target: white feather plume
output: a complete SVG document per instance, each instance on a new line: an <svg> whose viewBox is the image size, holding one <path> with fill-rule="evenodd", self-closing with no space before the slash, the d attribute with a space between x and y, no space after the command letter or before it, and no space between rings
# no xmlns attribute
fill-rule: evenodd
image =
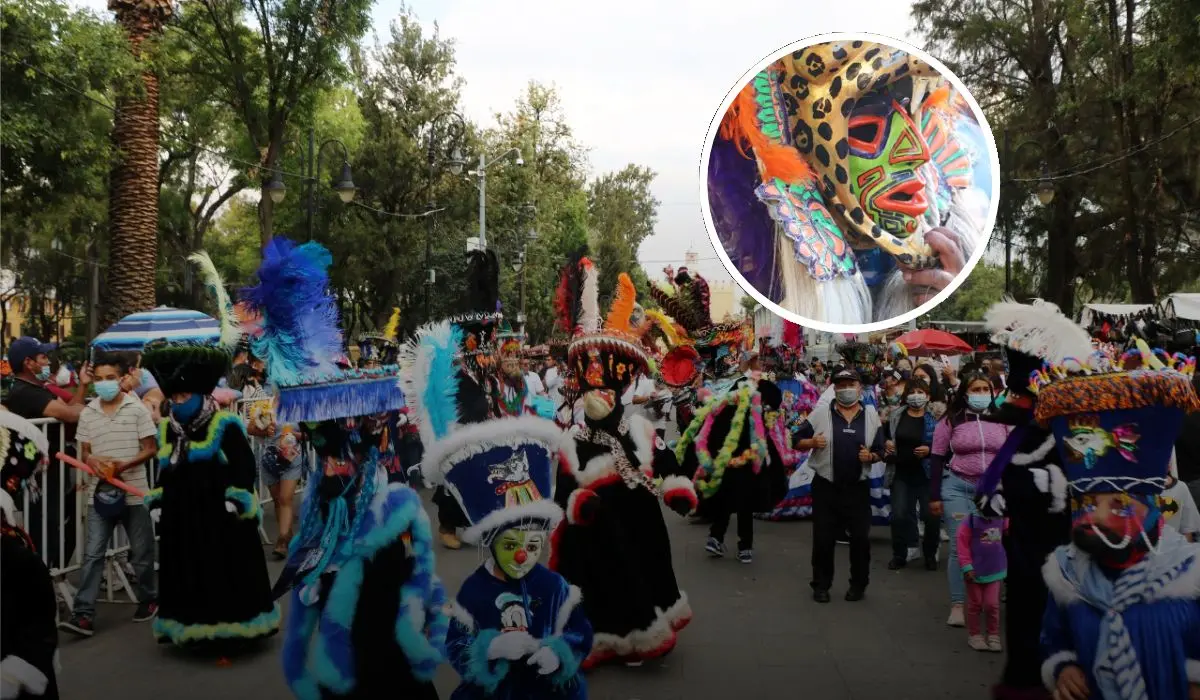
<svg viewBox="0 0 1200 700"><path fill-rule="evenodd" d="M38 427L27 420L7 410L0 410L0 430L9 430L34 444L38 452L48 459L52 456L49 452L49 444L46 434ZM0 452L0 460L5 457L4 452Z"/></svg>
<svg viewBox="0 0 1200 700"><path fill-rule="evenodd" d="M1093 353L1092 341L1086 331L1063 314L1055 304L1037 299L1031 304L1020 304L1007 297L1003 302L993 305L985 315L985 326L991 335L992 342L1041 358L1052 364L1061 364L1067 357L1082 360Z"/></svg>
<svg viewBox="0 0 1200 700"><path fill-rule="evenodd" d="M593 264L584 265L584 278L582 289L581 309L579 325L584 333L593 333L599 331L601 322L601 314L599 305L598 282L598 272Z"/></svg>
<svg viewBox="0 0 1200 700"><path fill-rule="evenodd" d="M446 364L458 351L454 325L447 320L425 325L399 350L400 382L410 414L417 423L423 444L430 447L438 438L434 423L444 424L445 429L453 429L453 405L455 398L451 393L456 385L454 376L447 376ZM438 412L438 417L431 416L431 409ZM427 396L431 388L435 389L432 396ZM439 405L430 407L431 400Z"/></svg>
<svg viewBox="0 0 1200 700"><path fill-rule="evenodd" d="M205 285L213 296L217 306L221 331L220 339L222 346L233 347L239 342L241 335L241 329L238 323L231 298L224 286L224 282L209 255L202 250L187 257L189 261L197 265Z"/></svg>

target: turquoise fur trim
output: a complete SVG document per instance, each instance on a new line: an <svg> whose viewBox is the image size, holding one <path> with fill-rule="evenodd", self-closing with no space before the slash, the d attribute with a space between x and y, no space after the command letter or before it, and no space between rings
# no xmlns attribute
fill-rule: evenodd
<svg viewBox="0 0 1200 700"><path fill-rule="evenodd" d="M286 624L282 655L283 669L286 682L298 700L322 700L319 688L307 672L307 663L309 644L320 617L320 610L304 606L300 599L300 588L294 588L291 594L291 603L290 612Z"/></svg>
<svg viewBox="0 0 1200 700"><path fill-rule="evenodd" d="M189 442L187 452L187 462L197 462L215 460L222 464L228 463L220 449L224 432L231 425L235 426L244 433L245 427L241 419L237 414L225 411L217 411L208 425L208 432L204 440ZM168 441L167 428L169 422L163 421L160 428L158 457L162 460L169 460L173 450L173 444Z"/></svg>
<svg viewBox="0 0 1200 700"><path fill-rule="evenodd" d="M273 605L272 610L261 613L248 621L187 625L175 620L158 617L153 622L153 634L157 640L165 639L176 645L182 645L198 641L232 639L254 639L264 637L277 632L280 625L281 613L279 605Z"/></svg>
<svg viewBox="0 0 1200 700"><path fill-rule="evenodd" d="M229 486L225 492L225 497L226 501L232 502L238 507L238 511L237 517L245 520L255 520L261 523L262 517L262 512L256 495L252 492L237 487Z"/></svg>
<svg viewBox="0 0 1200 700"><path fill-rule="evenodd" d="M492 695L497 689L508 673L510 663L505 660L497 660L493 663L488 658L488 651L491 643L502 633L498 630L490 629L479 630L479 632L467 651L467 672L464 677L466 681L483 689L486 695Z"/></svg>
<svg viewBox="0 0 1200 700"><path fill-rule="evenodd" d="M558 657L560 661L560 668L552 674L550 680L555 687L561 687L575 680L581 661L569 644L562 636L553 636L543 640L543 645L551 649Z"/></svg>
<svg viewBox="0 0 1200 700"><path fill-rule="evenodd" d="M143 505L148 510L152 510L158 506L163 494L163 491L161 487L157 487L146 492L143 498Z"/></svg>
<svg viewBox="0 0 1200 700"><path fill-rule="evenodd" d="M354 689L356 682L354 651L351 634L366 562L407 533L409 537L409 555L415 560L412 575L399 591L401 608L395 624L396 640L409 662L414 679L430 681L446 657L446 639L450 621L445 611L446 591L435 574L431 526L417 493L408 487L393 487L384 494L383 519L378 521L374 504L361 504L363 516L355 533L341 545L341 565L320 617L300 602L298 591L292 592L293 611L305 610L313 620L289 630L289 638L285 643L285 674L294 693L302 700L319 697L318 685L343 695ZM308 648L315 628L317 637L313 645L310 672Z"/></svg>

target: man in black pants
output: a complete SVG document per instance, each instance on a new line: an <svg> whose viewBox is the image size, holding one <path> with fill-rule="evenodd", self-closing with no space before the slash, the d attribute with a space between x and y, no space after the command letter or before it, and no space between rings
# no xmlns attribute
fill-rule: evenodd
<svg viewBox="0 0 1200 700"><path fill-rule="evenodd" d="M869 581L871 509L870 505L869 476L870 465L881 460L884 449L884 432L875 408L862 403L862 387L858 372L845 367L834 374L835 398L828 408L820 407L798 428L799 448L812 450L808 463L815 472L812 484L813 518L812 588L814 601L828 603L834 574L834 556L837 538L844 530L849 532L851 566L850 587L844 599L852 602L862 600Z"/></svg>

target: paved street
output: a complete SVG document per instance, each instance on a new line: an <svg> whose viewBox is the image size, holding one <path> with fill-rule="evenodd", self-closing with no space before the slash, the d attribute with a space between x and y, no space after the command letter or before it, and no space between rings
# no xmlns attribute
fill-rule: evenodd
<svg viewBox="0 0 1200 700"><path fill-rule="evenodd" d="M998 675L1001 656L967 650L964 631L945 628L946 605L944 572L929 573L921 567L897 573L886 571L886 530L875 529L872 583L865 601L855 604L842 602L840 584L830 605L813 604L808 590L810 526L806 523L756 523L756 561L744 566L732 559L710 561L702 550L705 530L668 513L676 570L696 614L693 622L681 635L678 648L662 662L635 668L602 669L590 675L591 697L600 700L665 700L773 697L794 693L823 700L985 698L987 684ZM275 637L261 653L223 667L155 645L148 625L131 623L132 605L100 604L96 636L86 641L61 634L62 698L119 697L135 699L208 700L218 698L290 699L279 668L279 639ZM477 550L439 551L438 568L452 592L479 561ZM436 683L446 699L458 678L445 666ZM839 547L839 580L844 581L848 572L847 548Z"/></svg>

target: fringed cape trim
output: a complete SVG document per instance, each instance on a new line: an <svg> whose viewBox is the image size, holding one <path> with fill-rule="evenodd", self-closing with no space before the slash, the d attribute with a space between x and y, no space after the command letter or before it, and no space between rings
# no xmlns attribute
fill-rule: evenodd
<svg viewBox="0 0 1200 700"><path fill-rule="evenodd" d="M267 637L276 633L280 627L281 613L279 605L272 605L272 609L261 613L248 620L235 622L224 622L212 624L187 624L171 619L158 617L154 620L152 628L155 638L160 641L168 641L176 645L185 645L205 641L242 639L249 640Z"/></svg>
<svg viewBox="0 0 1200 700"><path fill-rule="evenodd" d="M585 665L589 667L613 658L647 660L660 657L670 652L675 646L677 639L676 632L662 611L658 610L654 621L646 628L634 631L622 636L601 632L594 632L593 646Z"/></svg>
<svg viewBox="0 0 1200 700"><path fill-rule="evenodd" d="M412 575L400 589L400 611L395 623L395 638L409 662L413 678L431 682L438 666L446 659L445 643L449 625L446 591L435 572L431 526L417 493L403 484L395 484L377 495L353 540L349 543L350 557L339 570L322 612L303 604L298 589L293 591L291 614L284 642L284 675L294 694L303 700L319 700L321 687L343 694L352 691L356 684L354 648L351 642L351 633L366 562L405 535L408 553L415 560Z"/></svg>
<svg viewBox="0 0 1200 700"><path fill-rule="evenodd" d="M221 448L225 431L233 425L245 435L245 425L237 414L226 411L218 411L213 416L208 426L205 439L187 442L186 458L188 462L198 462L216 460L224 462L224 457ZM163 467L167 467L174 448L169 433L169 422L165 420L160 424L158 458L164 461Z"/></svg>

